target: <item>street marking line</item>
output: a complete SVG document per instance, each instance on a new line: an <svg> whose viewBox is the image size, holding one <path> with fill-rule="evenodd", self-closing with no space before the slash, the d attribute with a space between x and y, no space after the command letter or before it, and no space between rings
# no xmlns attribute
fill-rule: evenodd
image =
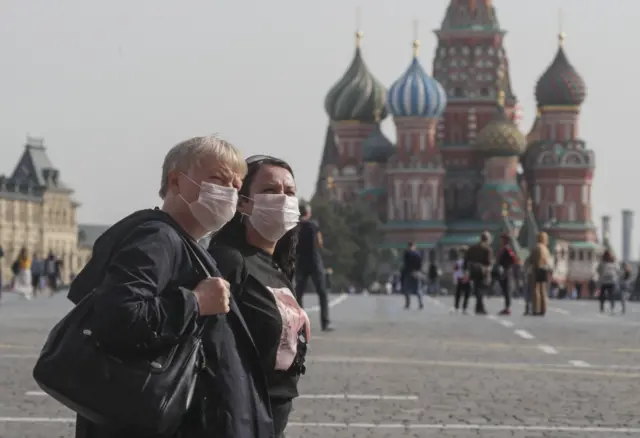
<svg viewBox="0 0 640 438"><path fill-rule="evenodd" d="M361 401L366 400L389 401L415 401L419 400L419 397L415 395L386 395L364 394L301 394L297 399L322 400L356 400Z"/></svg>
<svg viewBox="0 0 640 438"><path fill-rule="evenodd" d="M364 394L301 394L297 399L318 400L355 400L362 401L366 400L389 401L415 401L419 400L419 397L415 395L386 395ZM27 391L24 396L39 397L48 396L48 394L43 391Z"/></svg>
<svg viewBox="0 0 640 438"><path fill-rule="evenodd" d="M339 304L343 302L349 297L348 294L344 293L328 302L328 308L332 308ZM317 312L321 309L319 305L315 305L305 309L307 313L313 312Z"/></svg>
<svg viewBox="0 0 640 438"><path fill-rule="evenodd" d="M535 338L532 334L525 330L519 329L518 329L513 332L516 334L516 335L524 339L530 340Z"/></svg>
<svg viewBox="0 0 640 438"><path fill-rule="evenodd" d="M538 348L545 353L550 354L558 354L558 352L554 347L547 345L538 345Z"/></svg>
<svg viewBox="0 0 640 438"><path fill-rule="evenodd" d="M440 430L495 431L517 431L540 432L576 432L628 434L640 434L640 428L622 427L556 426L499 425L483 424L445 424L379 423L363 423L315 422L302 422L290 421L287 427L349 429L391 429L414 430ZM71 424L76 422L75 418L67 417L0 417L0 423L62 423Z"/></svg>
<svg viewBox="0 0 640 438"><path fill-rule="evenodd" d="M430 296L426 295L425 298L427 301L431 302L435 305L440 306L444 306L444 302L443 304L439 299L434 298Z"/></svg>
<svg viewBox="0 0 640 438"><path fill-rule="evenodd" d="M0 354L0 359L30 359L37 358L40 356L36 354Z"/></svg>
<svg viewBox="0 0 640 438"><path fill-rule="evenodd" d="M491 320L495 321L499 319L494 315L487 315L486 317Z"/></svg>
<svg viewBox="0 0 640 438"><path fill-rule="evenodd" d="M593 366L589 365L587 369L578 370L575 366L564 364L542 364L520 363L497 363L475 362L453 361L439 361L408 359L400 359L377 357L323 356L308 357L306 362L316 363L349 364L349 365L360 364L386 365L395 366L425 366L429 367L438 366L445 367L468 368L486 369L493 370L500 369L509 371L532 372L551 372L565 374L627 378L631 378L635 379L640 378L640 373L619 372L622 368L617 369L604 366ZM632 368L624 368L627 370L637 371Z"/></svg>
<svg viewBox="0 0 640 438"><path fill-rule="evenodd" d="M294 422L288 422L288 427L310 427L344 429L392 429L415 430L438 430L445 431L449 430L486 431L516 431L539 432L576 432L630 434L640 434L640 428L624 427L573 426L552 426L502 425L480 424L423 424L401 423L348 423L326 422Z"/></svg>
<svg viewBox="0 0 640 438"><path fill-rule="evenodd" d="M581 368L586 368L590 367L590 363L589 365L587 362L580 360L570 360L569 363L570 364L573 366Z"/></svg>
<svg viewBox="0 0 640 438"><path fill-rule="evenodd" d="M570 315L570 312L564 309L552 307L548 310L561 314L566 315Z"/></svg>
<svg viewBox="0 0 640 438"><path fill-rule="evenodd" d="M75 423L76 419L75 418L55 417L0 417L0 423L68 423Z"/></svg>
<svg viewBox="0 0 640 438"><path fill-rule="evenodd" d="M503 326L509 328L513 327L514 325L514 323L510 321L504 320L499 320L499 323Z"/></svg>

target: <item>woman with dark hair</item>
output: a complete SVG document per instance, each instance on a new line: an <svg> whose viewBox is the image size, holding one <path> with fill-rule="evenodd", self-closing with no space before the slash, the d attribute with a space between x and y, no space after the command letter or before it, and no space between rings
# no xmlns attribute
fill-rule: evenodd
<svg viewBox="0 0 640 438"><path fill-rule="evenodd" d="M600 285L600 294L599 298L600 306L600 312L604 313L604 304L607 298L609 299L611 307L611 311L613 314L615 301L614 293L617 285L619 276L618 267L615 262L615 258L610 250L606 249L603 253L601 261L598 267L598 273Z"/></svg>
<svg viewBox="0 0 640 438"><path fill-rule="evenodd" d="M298 396L298 377L305 372L304 362L309 334L309 319L295 298L293 285L299 216L299 208L293 171L287 163L277 158L266 156L255 156L247 159L248 171L239 193L237 212L233 219L211 238L209 251L216 261L221 274L230 284L232 295L241 310L257 348L266 375L276 437L282 437L292 406L292 400Z"/></svg>

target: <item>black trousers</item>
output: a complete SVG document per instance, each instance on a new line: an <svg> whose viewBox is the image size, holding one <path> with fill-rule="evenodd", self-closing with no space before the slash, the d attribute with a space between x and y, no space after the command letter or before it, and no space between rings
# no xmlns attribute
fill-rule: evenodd
<svg viewBox="0 0 640 438"><path fill-rule="evenodd" d="M296 291L296 297L301 307L303 307L303 299L308 279L310 278L318 296L320 310L321 326L324 330L330 323L327 292L325 286L325 279L324 270L319 268L311 268L303 269L298 268L296 272L296 283L295 287Z"/></svg>
<svg viewBox="0 0 640 438"><path fill-rule="evenodd" d="M272 409L275 438L283 438L284 434L292 408L292 401L272 401Z"/></svg>
<svg viewBox="0 0 640 438"><path fill-rule="evenodd" d="M454 305L455 309L460 309L460 299L463 298L462 308L465 310L467 309L471 291L471 284L468 282L464 283L459 280L456 285L455 298Z"/></svg>
<svg viewBox="0 0 640 438"><path fill-rule="evenodd" d="M600 303L600 310L604 312L604 304L608 297L610 302L612 311L614 308L615 300L614 296L615 286L614 284L603 284L601 287L599 299Z"/></svg>
<svg viewBox="0 0 640 438"><path fill-rule="evenodd" d="M504 275L499 281L499 282L502 292L504 299L505 304L504 308L506 309L510 309L511 303L511 292L510 288L511 286L508 275Z"/></svg>
<svg viewBox="0 0 640 438"><path fill-rule="evenodd" d="M474 291L474 294L476 298L475 313L485 313L486 311L484 304L485 282L483 278L472 278L472 282Z"/></svg>

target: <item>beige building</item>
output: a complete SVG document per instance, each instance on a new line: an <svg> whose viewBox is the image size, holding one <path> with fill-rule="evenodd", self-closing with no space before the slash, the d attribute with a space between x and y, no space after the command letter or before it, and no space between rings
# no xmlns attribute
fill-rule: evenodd
<svg viewBox="0 0 640 438"><path fill-rule="evenodd" d="M73 190L64 184L59 171L48 158L43 139L28 137L23 153L10 176L0 176L0 245L5 253L1 261L3 279L11 278L11 266L21 248L26 248L30 255L36 254L42 258L51 252L63 261L62 280L66 283L72 273L77 273L86 263L91 255L91 249L95 240L107 227L94 225L78 225L77 220L77 210L80 205L73 197Z"/></svg>

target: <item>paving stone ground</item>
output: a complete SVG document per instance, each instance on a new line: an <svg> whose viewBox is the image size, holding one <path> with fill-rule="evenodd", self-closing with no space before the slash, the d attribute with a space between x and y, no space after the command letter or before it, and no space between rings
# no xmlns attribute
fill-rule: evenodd
<svg viewBox="0 0 640 438"><path fill-rule="evenodd" d="M594 301L552 301L546 318L523 317L521 302L514 302L514 315L507 317L495 316L502 304L498 298L487 301L492 317L451 314L451 297L428 298L425 310L404 310L402 297L395 296L331 296L336 304L331 310L336 332L326 334L319 331L315 297L311 295L304 302L313 309L311 317L314 328L307 374L301 378L301 398L296 401L287 437L372 437L493 437L593 437L640 436L640 394L637 383L640 379L640 306L632 302L625 315L600 314ZM70 307L62 295L27 302L9 294L0 305L0 438L73 437L72 413L47 397L29 392L38 390L30 375L38 349L50 328Z"/></svg>

